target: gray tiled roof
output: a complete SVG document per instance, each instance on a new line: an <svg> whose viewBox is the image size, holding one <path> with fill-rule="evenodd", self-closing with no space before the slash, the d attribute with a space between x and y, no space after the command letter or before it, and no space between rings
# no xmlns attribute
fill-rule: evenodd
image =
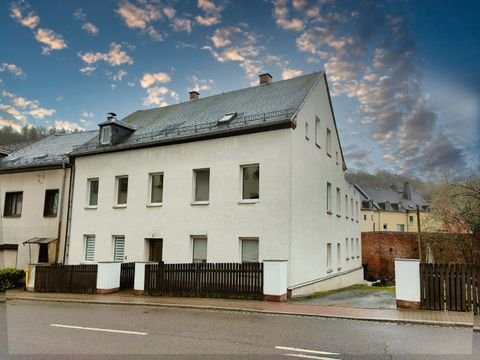
<svg viewBox="0 0 480 360"><path fill-rule="evenodd" d="M244 129L251 126L271 125L281 121L288 121L301 104L320 77L323 76L323 71L291 79L264 84L168 106L146 110L139 110L125 117L122 121L137 128L130 136L117 145L99 145L99 139L93 139L83 146L76 148L73 154L79 154L102 151L113 151L120 148L140 146L151 143L159 143L176 139L193 137L201 135L229 132L235 129ZM220 125L216 122L226 114L236 112L237 116L227 125Z"/></svg>
<svg viewBox="0 0 480 360"><path fill-rule="evenodd" d="M33 143L26 147L13 152L6 157L0 160L0 172L9 170L26 168L54 166L68 163L68 155L74 147L82 144L90 140L94 137L98 137L98 131L90 131L77 133L58 135L52 135Z"/></svg>
<svg viewBox="0 0 480 360"><path fill-rule="evenodd" d="M416 205L419 205L421 210L425 206L429 205L425 199L412 190L411 193L411 200L406 199L401 191L403 189L395 190L390 187L389 188L371 187L365 186L359 187L357 184L356 187L361 189L362 200L372 200L375 205L387 202L387 201L391 204L396 204L401 203L404 210L412 210L416 209Z"/></svg>

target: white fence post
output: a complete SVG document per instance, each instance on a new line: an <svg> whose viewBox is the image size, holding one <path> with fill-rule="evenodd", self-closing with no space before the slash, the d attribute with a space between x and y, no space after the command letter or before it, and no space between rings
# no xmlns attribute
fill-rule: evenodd
<svg viewBox="0 0 480 360"><path fill-rule="evenodd" d="M395 273L396 295L396 302L397 308L416 309L420 309L420 260L416 259L395 259Z"/></svg>
<svg viewBox="0 0 480 360"><path fill-rule="evenodd" d="M287 290L288 260L264 260L263 276L264 298L267 301L287 301Z"/></svg>
<svg viewBox="0 0 480 360"><path fill-rule="evenodd" d="M98 262L97 283L97 294L106 294L113 293L118 291L120 287L120 282L121 262Z"/></svg>
<svg viewBox="0 0 480 360"><path fill-rule="evenodd" d="M150 264L159 264L156 262L135 262L135 267L134 288L134 294L137 295L142 295L144 294L145 272L145 265Z"/></svg>
<svg viewBox="0 0 480 360"><path fill-rule="evenodd" d="M34 265L30 264L28 267L28 274L29 272L28 278L28 282L26 285L26 290L30 292L34 292L35 290L35 279L36 265Z"/></svg>

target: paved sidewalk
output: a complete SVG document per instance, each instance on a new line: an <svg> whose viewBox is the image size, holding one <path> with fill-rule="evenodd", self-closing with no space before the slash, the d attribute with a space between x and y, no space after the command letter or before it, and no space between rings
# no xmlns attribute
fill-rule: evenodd
<svg viewBox="0 0 480 360"><path fill-rule="evenodd" d="M127 292L123 292L106 295L90 295L80 294L34 293L21 290L9 290L6 294L6 300L23 300L109 304L178 307L229 311L252 312L268 314L277 314L363 320L368 321L374 321L461 327L473 327L474 320L472 313L456 312L385 309L363 309L292 303L280 303L250 300L234 300L207 298L186 298L135 296Z"/></svg>

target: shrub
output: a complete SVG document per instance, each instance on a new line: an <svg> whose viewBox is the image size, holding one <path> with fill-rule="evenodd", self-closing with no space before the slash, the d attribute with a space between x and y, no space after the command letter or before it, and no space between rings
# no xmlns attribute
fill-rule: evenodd
<svg viewBox="0 0 480 360"><path fill-rule="evenodd" d="M20 270L12 268L5 268L7 269L0 270L0 291L4 291L8 289L13 288L20 286L21 286L22 282L24 282L25 274L23 270Z"/></svg>

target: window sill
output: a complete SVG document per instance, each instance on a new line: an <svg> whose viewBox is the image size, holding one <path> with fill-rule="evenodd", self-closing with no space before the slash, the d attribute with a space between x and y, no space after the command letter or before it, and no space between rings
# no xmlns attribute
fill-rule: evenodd
<svg viewBox="0 0 480 360"><path fill-rule="evenodd" d="M347 257L346 260L347 261L349 261L351 259Z"/></svg>
<svg viewBox="0 0 480 360"><path fill-rule="evenodd" d="M341 218L341 215L339 214L335 215L339 218Z"/></svg>
<svg viewBox="0 0 480 360"><path fill-rule="evenodd" d="M193 201L191 204L192 206L203 205L209 205L209 201Z"/></svg>
<svg viewBox="0 0 480 360"><path fill-rule="evenodd" d="M321 149L321 144L320 146L317 142L315 145L320 149Z"/></svg>
<svg viewBox="0 0 480 360"><path fill-rule="evenodd" d="M238 200L238 204L254 204L259 203L259 199L243 199L239 201Z"/></svg>
<svg viewBox="0 0 480 360"><path fill-rule="evenodd" d="M125 205L121 204L123 205L115 205L111 207L114 209L120 209L127 208L127 207L126 203Z"/></svg>
<svg viewBox="0 0 480 360"><path fill-rule="evenodd" d="M327 214L332 215L333 214L332 211L328 210L326 212Z"/></svg>
<svg viewBox="0 0 480 360"><path fill-rule="evenodd" d="M356 219L356 223L359 223L358 219L357 221Z"/></svg>
<svg viewBox="0 0 480 360"><path fill-rule="evenodd" d="M342 267L337 267L337 271L341 271L342 269Z"/></svg>
<svg viewBox="0 0 480 360"><path fill-rule="evenodd" d="M95 210L99 207L95 206L85 206L84 209L87 210Z"/></svg>
<svg viewBox="0 0 480 360"><path fill-rule="evenodd" d="M53 218L57 217L56 213L55 215L43 215L44 218Z"/></svg>
<svg viewBox="0 0 480 360"><path fill-rule="evenodd" d="M146 204L146 207L162 207L163 205L163 203L150 203Z"/></svg>
<svg viewBox="0 0 480 360"><path fill-rule="evenodd" d="M5 215L2 217L7 218L19 218L22 216L20 215Z"/></svg>
<svg viewBox="0 0 480 360"><path fill-rule="evenodd" d="M348 220L350 218L347 216L344 217Z"/></svg>
<svg viewBox="0 0 480 360"><path fill-rule="evenodd" d="M361 257L359 256L357 256L357 259Z"/></svg>
<svg viewBox="0 0 480 360"><path fill-rule="evenodd" d="M331 158L332 158L332 155L328 153L327 152L327 156Z"/></svg>
<svg viewBox="0 0 480 360"><path fill-rule="evenodd" d="M327 271L327 275L328 274L333 272L333 269L328 269Z"/></svg>

